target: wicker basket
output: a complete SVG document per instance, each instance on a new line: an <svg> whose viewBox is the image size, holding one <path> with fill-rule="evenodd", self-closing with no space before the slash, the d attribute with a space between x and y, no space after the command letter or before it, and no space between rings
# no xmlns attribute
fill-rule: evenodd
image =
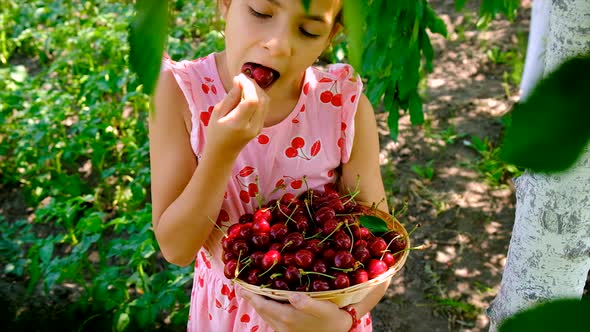
<svg viewBox="0 0 590 332"><path fill-rule="evenodd" d="M397 261L385 272L375 278L360 284L355 285L342 289L314 292L298 292L308 295L312 298L320 300L328 300L336 304L340 307L359 302L365 298L375 287L391 279L404 265L410 251L407 250L402 252ZM261 287L247 283L236 278L232 280L243 288L256 294L271 298L280 301L287 302L290 294L297 293L293 291L279 290L266 287ZM407 231L403 226L396 218L389 214L380 210L373 209L372 214L382 219L387 223L389 228L398 232L406 239L406 248L410 248L410 241ZM367 206L371 206L364 203L359 203Z"/></svg>

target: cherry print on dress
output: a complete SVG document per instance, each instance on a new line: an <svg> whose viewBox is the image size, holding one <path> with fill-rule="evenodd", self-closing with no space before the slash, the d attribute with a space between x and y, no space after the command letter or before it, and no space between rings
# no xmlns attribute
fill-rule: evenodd
<svg viewBox="0 0 590 332"><path fill-rule="evenodd" d="M211 269L211 263L204 252L205 251L201 251L201 255L202 259L206 265L208 269Z"/></svg>
<svg viewBox="0 0 590 332"><path fill-rule="evenodd" d="M259 325L256 325L252 327L250 331L251 332L255 332L259 330Z"/></svg>
<svg viewBox="0 0 590 332"><path fill-rule="evenodd" d="M295 123L296 124L300 122L300 120L298 118L301 113L305 112L305 103L301 108L299 112L297 113L296 117L292 119L292 123Z"/></svg>
<svg viewBox="0 0 590 332"><path fill-rule="evenodd" d="M244 323L246 323L250 322L250 316L247 314L245 314L241 316L240 321Z"/></svg>
<svg viewBox="0 0 590 332"><path fill-rule="evenodd" d="M213 110L214 106L209 106L208 110L206 111L202 111L200 114L200 120L203 122L204 126L208 126L209 121Z"/></svg>
<svg viewBox="0 0 590 332"><path fill-rule="evenodd" d="M210 90L215 96L217 93L217 91L216 87L213 82L215 81L209 77L205 77L205 82L201 84L201 88L204 93L207 94L209 93Z"/></svg>
<svg viewBox="0 0 590 332"><path fill-rule="evenodd" d="M258 179L257 175L254 182L250 182L248 183L246 178L251 176L256 169L250 166L246 166L240 170L235 176L236 181L240 184L240 186L244 188L240 191L239 196L242 201L246 204L250 202L251 197L255 197L259 191L258 184L257 185Z"/></svg>
<svg viewBox="0 0 590 332"><path fill-rule="evenodd" d="M338 90L338 86L336 85L337 81L334 81L328 90L323 91L320 95L320 100L321 102L326 104L331 103L334 107L338 107L342 106L342 95ZM320 82L322 81L321 79Z"/></svg>
<svg viewBox="0 0 590 332"><path fill-rule="evenodd" d="M220 227L225 227L229 226L227 224L230 220L229 214L228 213L225 209L221 209L217 219L216 222L216 224Z"/></svg>
<svg viewBox="0 0 590 332"><path fill-rule="evenodd" d="M306 144L304 138L297 136L292 139L290 147L287 147L284 153L288 158L292 158L299 157L306 160L310 160L314 157L320 152L321 148L321 144L320 140L316 140L312 145L310 151L311 157L307 155L303 149Z"/></svg>
<svg viewBox="0 0 590 332"><path fill-rule="evenodd" d="M260 144L264 145L269 143L270 139L267 135L263 134L260 134L257 139Z"/></svg>

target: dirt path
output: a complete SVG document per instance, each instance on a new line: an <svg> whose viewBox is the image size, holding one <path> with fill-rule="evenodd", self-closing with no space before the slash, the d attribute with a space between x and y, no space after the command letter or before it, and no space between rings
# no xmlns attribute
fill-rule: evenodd
<svg viewBox="0 0 590 332"><path fill-rule="evenodd" d="M400 210L404 201L408 201L408 213L401 219L408 229L419 223L423 226L413 234L414 244L429 243L430 249L412 252L402 273L395 277L386 296L373 312L374 331L487 331L488 321L484 311L497 293L514 219L514 195L512 185L492 186L486 183L486 177L478 171L478 162L481 158L476 151L465 144L474 135L482 139L487 138L496 147L502 127L500 120L516 100L514 84L506 95L504 72L511 73L511 65L495 65L487 55L488 50L516 50L527 34L530 14L530 5L525 4L514 23L501 19L495 20L485 32L475 29L476 11L473 7L462 13L455 13L452 1L430 1L448 25L449 37L432 36L435 49L434 72L428 76L425 107L427 114L426 124L421 128L410 127L408 115L401 119L399 143L394 143L388 138L386 130L386 114L380 114L378 118L384 130L381 136L382 147L383 171L387 188L394 198L390 205ZM412 169L413 164L425 168L428 162L434 173L432 180L418 176Z"/></svg>

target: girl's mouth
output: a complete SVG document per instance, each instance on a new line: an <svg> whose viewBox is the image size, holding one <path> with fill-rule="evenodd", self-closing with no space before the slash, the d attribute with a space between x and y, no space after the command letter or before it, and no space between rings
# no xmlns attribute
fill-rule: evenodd
<svg viewBox="0 0 590 332"><path fill-rule="evenodd" d="M255 63L247 62L242 67L241 72L247 76L255 80L259 86L263 89L267 89L279 78L280 74L279 72L271 68Z"/></svg>

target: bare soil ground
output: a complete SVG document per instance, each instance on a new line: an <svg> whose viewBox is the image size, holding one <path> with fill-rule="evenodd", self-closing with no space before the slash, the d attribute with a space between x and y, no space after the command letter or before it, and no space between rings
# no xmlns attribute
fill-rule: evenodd
<svg viewBox="0 0 590 332"><path fill-rule="evenodd" d="M492 146L498 146L502 128L501 118L517 99L517 88L513 85L506 92L503 73L512 70L508 64L494 64L485 53L495 47L503 51L516 50L520 41L527 36L530 17L530 4L525 3L514 23L499 17L485 30L478 30L475 25L477 11L475 6L456 13L452 1L430 1L447 24L449 33L446 39L438 35L432 35L435 52L434 72L428 76L426 94L426 123L420 128L410 126L408 115L401 119L399 141L394 143L386 134L386 114L377 115L384 130L381 136L383 171L388 189L394 198L389 205L399 209L408 202L408 213L400 219L409 230L418 223L422 225L412 236L414 245L429 244L428 249L411 253L404 269L395 277L385 297L373 312L374 330L382 331L486 331L489 323L484 312L498 291L514 219L515 205L514 191L509 178L504 186L493 186L487 183L485 175L477 171L478 153L463 142L473 135L483 139L487 137ZM424 167L428 162L435 173L431 180L420 177L412 169L413 164Z"/></svg>

